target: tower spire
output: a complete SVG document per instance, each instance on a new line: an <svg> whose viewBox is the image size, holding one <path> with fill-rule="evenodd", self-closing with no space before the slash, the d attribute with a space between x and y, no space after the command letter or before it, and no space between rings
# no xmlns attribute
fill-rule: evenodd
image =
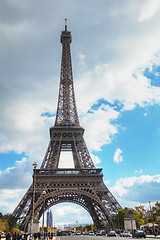
<svg viewBox="0 0 160 240"><path fill-rule="evenodd" d="M65 19L65 31L67 31L67 19Z"/></svg>
<svg viewBox="0 0 160 240"><path fill-rule="evenodd" d="M61 69L60 80L59 94L57 111L55 123L55 126L79 126L79 121L76 106L74 90L73 82L72 67L71 56L70 45L72 38L71 34L72 33L67 30L67 19L65 19L65 31L62 31L61 37L62 49Z"/></svg>

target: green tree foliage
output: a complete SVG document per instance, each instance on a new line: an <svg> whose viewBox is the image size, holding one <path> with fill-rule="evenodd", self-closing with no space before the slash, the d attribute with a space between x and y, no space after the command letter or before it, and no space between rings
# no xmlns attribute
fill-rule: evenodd
<svg viewBox="0 0 160 240"><path fill-rule="evenodd" d="M160 225L160 202L157 201L155 204L156 205L152 207L152 212L153 214L152 215L155 222Z"/></svg>
<svg viewBox="0 0 160 240"><path fill-rule="evenodd" d="M5 231L8 229L6 228L7 222L6 221L0 218L0 231L6 232Z"/></svg>
<svg viewBox="0 0 160 240"><path fill-rule="evenodd" d="M141 206L136 206L134 211L134 215L136 223L137 228L138 228L143 225L147 223L148 221L148 212L144 207L143 205L139 205Z"/></svg>
<svg viewBox="0 0 160 240"><path fill-rule="evenodd" d="M119 213L115 215L113 219L115 227L118 229L124 229L124 218L127 217L127 209L125 208L123 209L121 209L117 212Z"/></svg>
<svg viewBox="0 0 160 240"><path fill-rule="evenodd" d="M92 225L90 224L84 226L85 231L89 231L92 230Z"/></svg>
<svg viewBox="0 0 160 240"><path fill-rule="evenodd" d="M124 229L124 218L130 216L135 218L137 228L141 227L140 226L145 224L154 222L160 225L160 202L156 202L154 206L150 209L145 209L145 207L143 205L137 206L133 209L129 208L120 209L116 215L114 215L113 219L115 227L115 228L120 229Z"/></svg>
<svg viewBox="0 0 160 240"><path fill-rule="evenodd" d="M17 228L16 219L12 214L7 214L3 216L3 218L6 222L6 227L7 231L12 231L13 228Z"/></svg>

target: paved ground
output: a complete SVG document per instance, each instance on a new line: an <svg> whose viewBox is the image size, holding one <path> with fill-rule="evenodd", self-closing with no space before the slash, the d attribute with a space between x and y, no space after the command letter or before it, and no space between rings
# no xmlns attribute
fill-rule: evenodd
<svg viewBox="0 0 160 240"><path fill-rule="evenodd" d="M132 237L125 238L117 236L116 238L114 237L98 236L86 236L80 235L82 236L58 236L53 238L53 240L132 240L130 239L134 240L133 239ZM150 239L154 238L150 236L146 238L147 239L145 240ZM154 237L156 240L156 238L159 239L158 235L157 237Z"/></svg>

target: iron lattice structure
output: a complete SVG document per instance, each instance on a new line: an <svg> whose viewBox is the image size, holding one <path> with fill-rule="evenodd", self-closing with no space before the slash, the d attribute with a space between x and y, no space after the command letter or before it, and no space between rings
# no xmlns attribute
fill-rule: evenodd
<svg viewBox="0 0 160 240"><path fill-rule="evenodd" d="M62 31L61 37L62 49L62 55L61 68L60 83L58 104L56 118L54 127L50 127L50 142L40 169L34 169L34 181L12 214L18 219L17 221L21 229L26 230L32 215L32 208L34 203L34 219L39 220L45 210L56 204L64 202L70 202L78 204L83 207L88 211L97 227L99 229L113 226L112 215L116 213L121 207L120 205L106 186L103 181L102 169L95 168L94 164L92 160L83 137L84 129L80 126L76 107L72 71L71 54L70 50L71 34L67 29L67 25L65 25L65 31ZM73 155L74 168L70 169L62 169L58 168L61 151L71 151ZM47 191L45 195L43 195L43 190Z"/></svg>

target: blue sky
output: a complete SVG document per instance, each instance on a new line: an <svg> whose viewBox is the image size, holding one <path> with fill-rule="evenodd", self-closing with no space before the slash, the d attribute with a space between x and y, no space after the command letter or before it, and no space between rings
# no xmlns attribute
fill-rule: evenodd
<svg viewBox="0 0 160 240"><path fill-rule="evenodd" d="M133 1L123 0L54 1L48 0L23 1L1 0L0 29L1 34L0 45L1 70L0 83L0 111L1 115L0 122L0 210L3 214L12 212L32 182L32 162L37 161L40 167L49 142L49 128L54 125L58 96L61 56L60 34L64 27L64 19L68 18L68 28L72 33L72 42L71 47L76 100L81 126L85 128L85 139L95 165L103 168L104 180L106 184L123 207L132 207L142 204L148 207L148 201L154 202L160 200L160 149L160 42L159 24L160 20L160 0L137 0ZM57 225L61 225L65 223L75 223L78 219L80 223L88 223L92 221L87 212L79 206L65 203L53 207L54 220ZM62 164L68 164L69 159L66 157Z"/></svg>

